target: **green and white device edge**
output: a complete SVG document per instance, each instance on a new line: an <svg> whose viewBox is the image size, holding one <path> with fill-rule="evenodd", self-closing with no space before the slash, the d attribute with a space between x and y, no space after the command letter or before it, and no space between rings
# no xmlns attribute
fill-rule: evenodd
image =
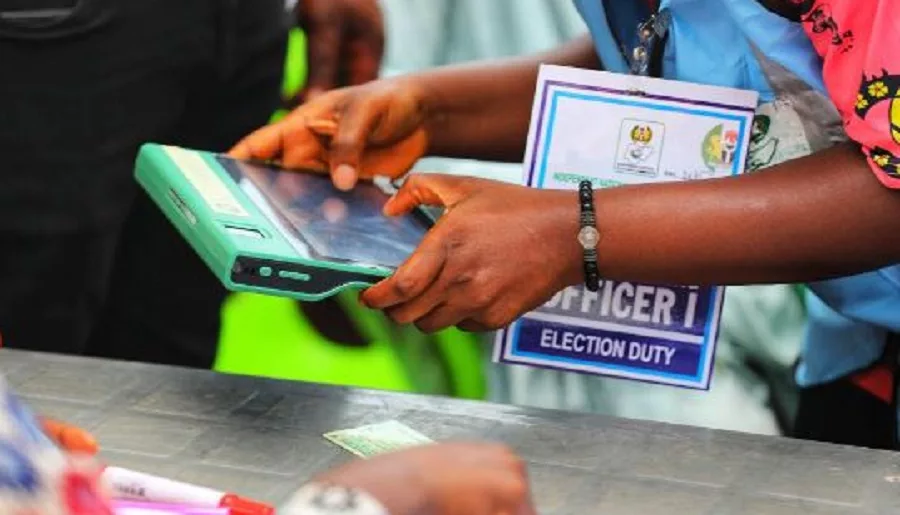
<svg viewBox="0 0 900 515"><path fill-rule="evenodd" d="M246 180L239 180L222 165L229 162L242 163L218 154L150 143L140 149L136 162L136 180L228 290L289 297L305 301L321 300L346 289L363 289L392 274L399 264L396 245L390 249L395 261L390 263L336 258L298 249L297 237L291 237L289 223ZM434 221L423 212L416 212L406 221L405 234L411 245L409 253ZM389 196L390 184L381 184L379 194L385 202ZM278 173L304 175L303 172L276 171ZM373 217L368 216L365 223L373 224ZM327 177L317 176L316 180L327 181ZM277 173L266 165L268 174ZM352 216L344 225L354 223ZM352 195L346 201L356 202ZM367 200L374 196L369 190Z"/></svg>

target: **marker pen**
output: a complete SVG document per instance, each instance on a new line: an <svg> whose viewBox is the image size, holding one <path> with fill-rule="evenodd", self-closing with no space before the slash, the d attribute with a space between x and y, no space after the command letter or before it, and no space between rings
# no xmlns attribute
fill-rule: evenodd
<svg viewBox="0 0 900 515"><path fill-rule="evenodd" d="M116 515L229 515L229 508L202 508L187 506L166 505L153 503L125 501L118 501L113 503L113 510Z"/></svg>
<svg viewBox="0 0 900 515"><path fill-rule="evenodd" d="M275 507L253 500L244 498L232 493L222 492L196 485L177 481L117 467L107 467L103 474L103 479L111 489L114 499L193 506L199 508L226 508L230 510L231 515L275 515Z"/></svg>

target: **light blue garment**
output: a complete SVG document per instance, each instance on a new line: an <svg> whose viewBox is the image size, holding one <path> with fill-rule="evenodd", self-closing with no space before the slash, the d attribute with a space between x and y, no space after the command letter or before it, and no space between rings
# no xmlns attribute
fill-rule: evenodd
<svg viewBox="0 0 900 515"><path fill-rule="evenodd" d="M797 378L800 385L807 386L828 382L869 366L882 357L890 332L900 332L900 265L863 274L809 285L815 294L810 296L810 311L811 321L803 351L804 358L798 370Z"/></svg>
<svg viewBox="0 0 900 515"><path fill-rule="evenodd" d="M802 386L810 386L833 381L842 377L855 370L865 368L880 357L884 349L885 333L883 329L851 319L832 309L813 293L809 291L806 302L810 320L807 329L802 350L802 360L797 371L797 382Z"/></svg>
<svg viewBox="0 0 900 515"><path fill-rule="evenodd" d="M747 38L743 35L734 18L722 15L723 5L716 9L710 9L710 2L706 0L662 0L661 9L667 9L670 16L669 39L663 63L663 77L691 82L754 89L765 95L771 95L771 91L757 62L753 57ZM642 19L627 20L612 13L607 13L602 0L575 0L576 5L589 26L599 56L605 70L620 73L628 73L628 63L613 35L608 24L613 16L617 23L625 23L636 29Z"/></svg>
<svg viewBox="0 0 900 515"><path fill-rule="evenodd" d="M425 68L479 59L493 59L534 53L552 48L562 40L584 31L584 24L573 7L563 0L381 0L385 15L388 34L385 63L385 70L389 75L419 70Z"/></svg>
<svg viewBox="0 0 900 515"><path fill-rule="evenodd" d="M777 95L770 72L774 67L764 61L776 63L804 82L810 90L825 94L820 60L800 26L766 10L755 0L661 0L660 8L669 11L672 20L663 65L664 77L691 82L758 90L764 103ZM888 331L900 331L900 265L869 273L810 285L810 324L797 377L799 384L806 386L824 383L870 365L882 355ZM609 17L601 0L575 0L580 12L585 18L605 67L610 71L625 72L628 68L607 24ZM642 20L633 20L634 27Z"/></svg>

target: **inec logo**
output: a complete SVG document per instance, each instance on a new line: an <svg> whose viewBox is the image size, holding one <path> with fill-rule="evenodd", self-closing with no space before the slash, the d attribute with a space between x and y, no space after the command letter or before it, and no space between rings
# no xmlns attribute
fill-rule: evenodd
<svg viewBox="0 0 900 515"><path fill-rule="evenodd" d="M738 131L733 129L726 129L722 123L712 128L706 135L703 141L701 150L704 163L711 171L727 170L731 168L736 158L736 152L738 140Z"/></svg>
<svg viewBox="0 0 900 515"><path fill-rule="evenodd" d="M658 122L644 120L624 119L620 129L616 166L617 172L653 176L657 175L660 162L665 131L665 126Z"/></svg>
<svg viewBox="0 0 900 515"><path fill-rule="evenodd" d="M625 149L625 159L635 164L645 162L653 153L654 149L652 145L654 133L652 126L645 124L635 124L629 132L630 142Z"/></svg>

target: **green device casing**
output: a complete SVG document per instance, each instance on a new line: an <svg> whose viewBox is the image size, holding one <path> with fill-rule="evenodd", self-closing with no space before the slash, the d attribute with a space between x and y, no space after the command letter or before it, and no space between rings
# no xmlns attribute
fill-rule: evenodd
<svg viewBox="0 0 900 515"><path fill-rule="evenodd" d="M247 195L217 160L213 153L148 143L142 146L136 161L136 180L228 290L289 297L305 301L321 300L349 288L365 288L392 274L394 270L388 267L340 262L302 255L295 250L273 223Z"/></svg>

